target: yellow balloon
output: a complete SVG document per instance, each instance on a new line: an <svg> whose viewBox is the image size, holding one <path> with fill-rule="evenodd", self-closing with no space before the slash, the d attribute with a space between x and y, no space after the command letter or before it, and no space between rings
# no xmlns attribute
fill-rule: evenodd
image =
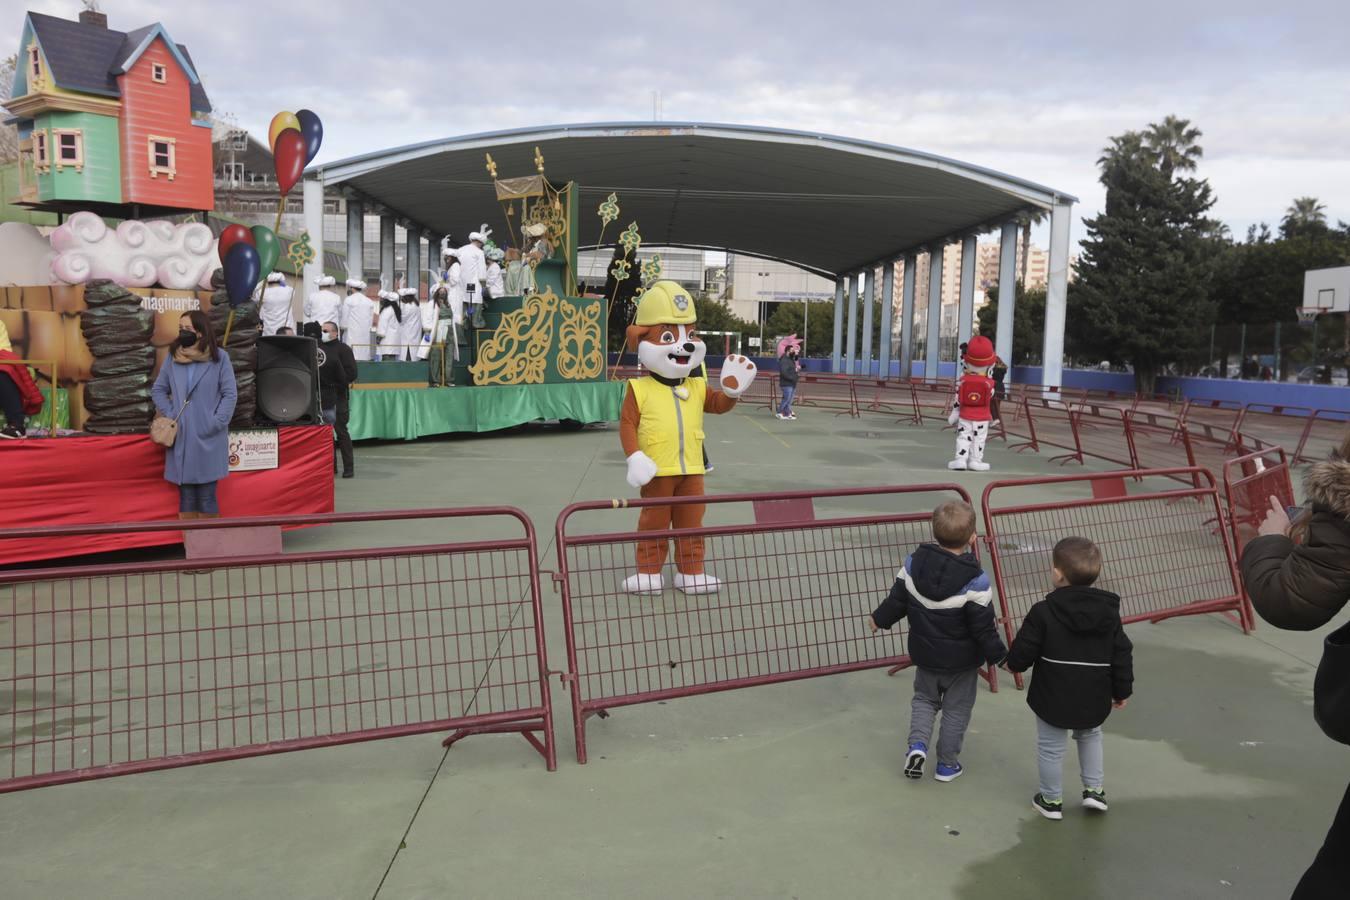
<svg viewBox="0 0 1350 900"><path fill-rule="evenodd" d="M276 114L271 121L269 129L269 139L268 143L269 149L274 149L277 137L284 129L291 128L299 131L301 126L295 113L284 111Z"/></svg>

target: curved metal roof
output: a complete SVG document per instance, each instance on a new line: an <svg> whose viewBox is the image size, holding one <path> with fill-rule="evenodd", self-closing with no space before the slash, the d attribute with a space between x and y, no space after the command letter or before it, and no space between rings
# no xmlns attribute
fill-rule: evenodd
<svg viewBox="0 0 1350 900"><path fill-rule="evenodd" d="M580 187L580 247L591 247L599 240L600 222L594 210L611 191L618 194L622 215L605 236L609 243L629 221L637 221L645 245L716 248L790 262L825 275L850 272L940 240L988 229L1025 210L1076 199L1040 184L935 155L877 143L808 132L722 124L651 122L541 126L432 141L346 159L312 169L329 187L340 185L416 225L461 239L481 222L489 222L500 237L505 233L502 212L485 169L484 153L492 153L500 178L532 174L535 145L544 155L547 176L556 183L575 181Z"/></svg>

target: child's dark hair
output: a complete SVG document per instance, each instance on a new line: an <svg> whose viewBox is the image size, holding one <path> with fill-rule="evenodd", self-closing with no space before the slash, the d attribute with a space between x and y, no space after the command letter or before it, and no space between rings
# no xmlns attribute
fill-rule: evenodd
<svg viewBox="0 0 1350 900"><path fill-rule="evenodd" d="M976 523L974 509L968 504L961 501L949 501L937 507L932 514L932 529L935 540L943 547L950 549L963 547L969 544L976 531Z"/></svg>
<svg viewBox="0 0 1350 900"><path fill-rule="evenodd" d="M1070 537L1060 540L1055 546L1053 552L1053 564L1071 585L1082 586L1092 585L1099 577L1102 565L1102 555L1100 549L1091 540L1081 537Z"/></svg>

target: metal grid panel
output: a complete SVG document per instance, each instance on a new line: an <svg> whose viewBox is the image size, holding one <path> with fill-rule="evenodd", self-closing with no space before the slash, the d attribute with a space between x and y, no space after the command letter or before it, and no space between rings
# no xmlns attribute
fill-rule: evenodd
<svg viewBox="0 0 1350 900"><path fill-rule="evenodd" d="M389 736L451 729L520 731L552 762L552 732L539 621L537 566L532 533L513 541L325 553L294 557L234 558L7 573L0 581L0 791ZM344 519L340 516L288 517L315 525Z"/></svg>
<svg viewBox="0 0 1350 900"><path fill-rule="evenodd" d="M854 378L830 375L812 375L804 372L800 374L793 401L794 407L810 407L837 411L836 415L846 414L852 417L858 417L859 413ZM781 403L781 392L776 390L778 386L775 379L775 393Z"/></svg>
<svg viewBox="0 0 1350 900"><path fill-rule="evenodd" d="M1123 621L1159 620L1178 615L1241 609L1240 590L1226 533L1214 523L1223 521L1212 476L1202 469L1175 470L1139 470L996 482L987 487L983 496L986 535L1010 640L1031 606L1051 590L1051 555L1055 543L1068 536L1082 536L1093 540L1102 550L1105 566L1097 586L1120 595ZM1090 491L1094 484L1158 478L1194 479L1203 486L1148 490L1134 495L1092 497L1055 503L1001 505L1002 495L1011 490L1041 485L1079 485Z"/></svg>
<svg viewBox="0 0 1350 900"><path fill-rule="evenodd" d="M1305 424L1304 430L1299 439L1293 460L1295 464L1319 461L1325 459L1342 444L1350 427L1350 413L1339 410L1328 410L1322 409L1314 411Z"/></svg>
<svg viewBox="0 0 1350 900"><path fill-rule="evenodd" d="M752 505L758 523L664 532L666 538L703 537L708 572L723 581L717 594L687 596L672 590L674 569L665 567L666 593L655 597L625 594L623 580L635 572L634 543L654 533L633 531L593 535L572 534L578 513L613 509L610 503L577 504L560 514L558 546L579 762L585 762L586 718L617 706L864 669L906 664L903 624L872 636L863 619L886 597L908 552L931 538L931 509L942 500L970 498L954 484L757 495L730 495L678 499L674 503L707 502L725 516ZM812 502L831 497L883 499L886 506L909 510L881 515L815 518ZM630 510L620 514L630 528L635 514ZM631 506L659 505L636 500Z"/></svg>

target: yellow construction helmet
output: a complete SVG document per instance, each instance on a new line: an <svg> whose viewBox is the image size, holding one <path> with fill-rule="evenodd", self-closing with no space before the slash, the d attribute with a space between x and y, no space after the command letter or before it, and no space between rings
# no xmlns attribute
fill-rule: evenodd
<svg viewBox="0 0 1350 900"><path fill-rule="evenodd" d="M637 306L635 325L642 326L665 324L687 325L695 323L697 318L694 301L689 291L674 281L664 280L653 283L642 295Z"/></svg>

